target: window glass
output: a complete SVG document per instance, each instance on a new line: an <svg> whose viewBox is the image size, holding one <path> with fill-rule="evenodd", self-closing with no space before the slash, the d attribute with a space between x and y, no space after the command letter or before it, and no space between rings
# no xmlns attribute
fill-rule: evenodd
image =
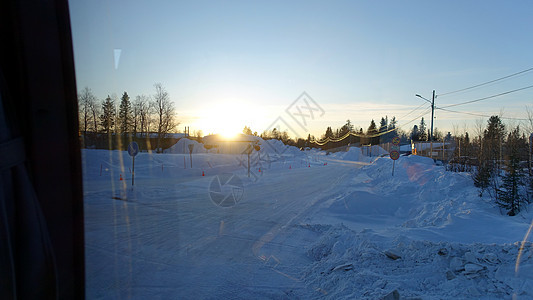
<svg viewBox="0 0 533 300"><path fill-rule="evenodd" d="M533 187L531 157L533 127L531 37L533 5L525 0L511 3L496 2L298 1L71 1L70 8L78 90L80 138L83 161L87 298L182 299L283 299L342 298L351 299L446 298L533 298L531 231Z"/></svg>

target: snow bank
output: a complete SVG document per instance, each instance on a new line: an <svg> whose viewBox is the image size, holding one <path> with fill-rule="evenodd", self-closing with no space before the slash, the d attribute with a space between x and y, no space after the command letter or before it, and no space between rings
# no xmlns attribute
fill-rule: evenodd
<svg viewBox="0 0 533 300"><path fill-rule="evenodd" d="M354 161L368 161L367 157L363 155L361 148L355 147L350 147L347 152L340 152L338 156L338 158L345 160Z"/></svg>
<svg viewBox="0 0 533 300"><path fill-rule="evenodd" d="M266 140L260 139L259 142L261 148L259 153L262 155L267 155L273 160L284 160L282 161L301 159L307 156L308 154L298 148L294 146L285 145L282 141L274 139Z"/></svg>
<svg viewBox="0 0 533 300"><path fill-rule="evenodd" d="M396 290L402 298L441 299L452 299L479 298L500 299L515 295L524 299L533 297L533 247L531 243L525 243L519 266L520 272L515 273L515 266L521 243L497 245L418 241L399 235L391 241L385 241L371 230L353 231L344 226L314 225L306 228L320 234L319 240L307 247L307 255L314 262L304 270L304 280L308 286L312 286L330 299L342 298L349 299L380 299Z"/></svg>
<svg viewBox="0 0 533 300"><path fill-rule="evenodd" d="M181 138L178 142L168 149L164 150L164 153L179 154L189 154L189 146L187 146L191 144L194 145L193 152L194 153L206 153L207 151L202 144L194 140L192 140L185 138Z"/></svg>
<svg viewBox="0 0 533 300"><path fill-rule="evenodd" d="M350 185L337 196L323 203L322 209L312 220L316 222L332 222L336 224L343 222L352 229L374 228L384 235L391 237L400 232L423 240L492 243L506 243L520 241L528 230L533 213L523 212L519 218L508 218L489 198L480 198L478 189L474 186L469 174L448 172L441 166L435 165L432 159L419 156L401 156L395 163L388 157L380 157L373 163L364 167L348 179ZM394 164L394 176L392 173Z"/></svg>

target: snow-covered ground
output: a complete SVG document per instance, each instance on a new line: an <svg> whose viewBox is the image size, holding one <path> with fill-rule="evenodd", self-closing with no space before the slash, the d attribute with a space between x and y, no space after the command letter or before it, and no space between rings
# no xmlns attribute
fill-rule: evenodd
<svg viewBox="0 0 533 300"><path fill-rule="evenodd" d="M467 173L449 173L429 159L417 156L402 156L395 163L387 157L368 157L358 148L331 154L315 150L305 152L271 141L269 145L251 156L251 174L248 178L247 155L196 153L192 155L192 169L189 154L158 154L140 153L135 159L135 182L132 188L131 159L124 151L83 150L84 168L87 299L308 299L312 298L379 299L396 291L401 298L438 299L484 298L491 299L533 299L533 248L527 236L533 214L526 211L515 217L504 216L490 201L480 197ZM226 178L232 178L232 184L223 185Z"/></svg>

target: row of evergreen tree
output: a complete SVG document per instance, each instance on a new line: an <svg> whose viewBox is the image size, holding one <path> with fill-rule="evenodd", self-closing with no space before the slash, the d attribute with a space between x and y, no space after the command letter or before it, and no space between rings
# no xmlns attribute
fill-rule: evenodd
<svg viewBox="0 0 533 300"><path fill-rule="evenodd" d="M406 144L411 142L430 141L431 132L427 127L424 118L422 117L418 125L414 125L411 131L407 132L398 127L397 119L394 116L389 120L388 116L382 117L378 126L373 118L365 132L363 128L355 129L350 120L347 120L343 126L333 131L331 127L327 127L325 134L321 136L322 141L328 138L334 138L332 139L343 137L346 133L350 132L362 137L378 137L378 143L388 143L396 136L400 137L402 144ZM451 140L451 133L449 132L445 135L436 128L434 129L433 136L433 141Z"/></svg>
<svg viewBox="0 0 533 300"><path fill-rule="evenodd" d="M80 130L84 139L94 138L103 134L108 135L114 135L134 137L148 137L150 133L155 133L157 138L157 143L156 148L160 149L160 140L173 130L179 124L176 120L175 108L169 97L168 93L160 83L154 84L155 92L152 96L138 95L132 102L127 92L124 92L118 102L115 96L107 96L103 101L99 101L97 97L93 94L90 88L86 87L78 94Z"/></svg>

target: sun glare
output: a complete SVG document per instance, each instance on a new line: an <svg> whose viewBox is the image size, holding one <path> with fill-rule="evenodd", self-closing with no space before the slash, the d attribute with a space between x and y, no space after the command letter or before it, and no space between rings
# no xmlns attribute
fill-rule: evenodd
<svg viewBox="0 0 533 300"><path fill-rule="evenodd" d="M235 138L240 132L241 134L246 124L246 112L243 106L238 103L233 103L229 104L219 104L214 106L201 117L201 126L206 129L203 129L206 134L212 133L215 134L219 134L228 139Z"/></svg>
<svg viewBox="0 0 533 300"><path fill-rule="evenodd" d="M225 138L228 139L232 139L236 137L241 131L242 133L242 128L241 130L233 128L224 128L218 133L221 135Z"/></svg>

